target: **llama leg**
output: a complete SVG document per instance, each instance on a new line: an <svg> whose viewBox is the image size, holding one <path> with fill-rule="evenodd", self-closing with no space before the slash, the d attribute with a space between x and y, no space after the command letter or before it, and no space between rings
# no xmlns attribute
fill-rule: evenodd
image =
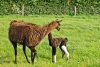
<svg viewBox="0 0 100 67"><path fill-rule="evenodd" d="M64 57L65 53L66 52L62 51L62 59Z"/></svg>
<svg viewBox="0 0 100 67"><path fill-rule="evenodd" d="M36 52L35 48L34 47L31 51L31 60L33 64L34 62L34 60L37 53Z"/></svg>
<svg viewBox="0 0 100 67"><path fill-rule="evenodd" d="M52 62L55 63L56 63L56 47L52 47Z"/></svg>
<svg viewBox="0 0 100 67"><path fill-rule="evenodd" d="M27 57L26 52L26 45L23 45L23 51L25 56L28 63L30 63Z"/></svg>
<svg viewBox="0 0 100 67"><path fill-rule="evenodd" d="M14 49L15 53L14 51L15 57L15 63L17 63L17 43L13 42L12 42Z"/></svg>
<svg viewBox="0 0 100 67"><path fill-rule="evenodd" d="M69 51L68 53L67 49L65 45L62 45L61 47L63 51L64 51L67 56L67 59L69 59Z"/></svg>
<svg viewBox="0 0 100 67"><path fill-rule="evenodd" d="M62 53L62 59L64 57L65 53L62 49L61 46L59 47Z"/></svg>

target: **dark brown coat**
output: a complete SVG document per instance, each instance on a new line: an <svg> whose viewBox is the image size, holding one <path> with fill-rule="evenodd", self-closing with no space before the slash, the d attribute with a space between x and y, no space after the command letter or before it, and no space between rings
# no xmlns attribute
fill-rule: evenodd
<svg viewBox="0 0 100 67"><path fill-rule="evenodd" d="M68 41L68 39L66 38L60 38L62 37L57 38L53 38L51 32L48 34L49 45L53 47L56 47L64 45L66 46L66 44Z"/></svg>
<svg viewBox="0 0 100 67"><path fill-rule="evenodd" d="M53 56L55 55L56 57L56 49L59 45L60 50L61 48L62 53L62 57L63 57L65 53L61 47L64 46L66 46L66 44L68 41L68 39L66 38L53 38L51 32L48 34L49 45L52 47L52 62L54 62L55 64L56 60L54 60Z"/></svg>

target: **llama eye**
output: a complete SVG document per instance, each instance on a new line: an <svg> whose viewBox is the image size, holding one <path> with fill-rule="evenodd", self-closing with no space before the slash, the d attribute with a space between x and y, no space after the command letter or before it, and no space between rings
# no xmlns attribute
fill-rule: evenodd
<svg viewBox="0 0 100 67"><path fill-rule="evenodd" d="M59 24L60 26L60 23Z"/></svg>

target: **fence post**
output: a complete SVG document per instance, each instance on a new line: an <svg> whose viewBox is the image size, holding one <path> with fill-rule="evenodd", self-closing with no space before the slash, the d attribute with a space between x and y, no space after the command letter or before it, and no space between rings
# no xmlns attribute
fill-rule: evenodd
<svg viewBox="0 0 100 67"><path fill-rule="evenodd" d="M74 14L76 17L77 10L75 5L74 10Z"/></svg>
<svg viewBox="0 0 100 67"><path fill-rule="evenodd" d="M24 11L25 7L23 3L22 6L22 12L21 10L22 16L24 16Z"/></svg>

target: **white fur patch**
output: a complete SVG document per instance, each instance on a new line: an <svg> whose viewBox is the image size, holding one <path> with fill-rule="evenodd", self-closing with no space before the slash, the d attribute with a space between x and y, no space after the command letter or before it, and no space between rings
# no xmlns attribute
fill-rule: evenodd
<svg viewBox="0 0 100 67"><path fill-rule="evenodd" d="M64 52L65 52L68 59L69 59L69 52L67 50L66 46L62 45L64 46L61 47Z"/></svg>
<svg viewBox="0 0 100 67"><path fill-rule="evenodd" d="M56 63L56 55L53 55L53 62Z"/></svg>

